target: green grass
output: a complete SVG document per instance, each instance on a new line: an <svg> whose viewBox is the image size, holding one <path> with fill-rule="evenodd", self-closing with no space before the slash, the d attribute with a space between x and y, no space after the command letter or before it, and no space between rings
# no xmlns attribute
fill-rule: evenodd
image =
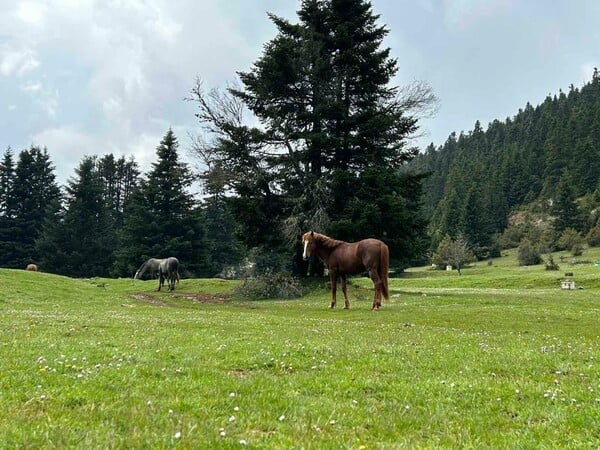
<svg viewBox="0 0 600 450"><path fill-rule="evenodd" d="M600 444L600 269L589 264L560 263L560 272L545 272L542 266L519 268L511 251L505 257L465 269L460 277L454 272L412 268L403 277L390 279L391 297L380 312L370 312L372 290L368 279L355 277L349 290L353 308L328 310L329 292L314 288L298 300L250 301L231 296L235 282L216 280L182 280L175 293L155 292L156 282L105 279L77 280L49 274L0 269L0 448L519 448L593 448ZM576 284L584 288L565 292L558 285L565 272L573 272ZM600 250L588 250L579 260L600 261Z"/></svg>

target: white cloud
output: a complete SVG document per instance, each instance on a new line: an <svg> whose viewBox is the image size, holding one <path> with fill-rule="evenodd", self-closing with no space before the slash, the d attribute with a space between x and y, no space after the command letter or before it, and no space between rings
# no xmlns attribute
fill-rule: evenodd
<svg viewBox="0 0 600 450"><path fill-rule="evenodd" d="M58 90L46 88L40 81L30 80L21 85L21 90L30 95L33 104L43 111L47 116L48 118L53 119L57 116L57 112L59 107L59 102L60 96Z"/></svg>
<svg viewBox="0 0 600 450"><path fill-rule="evenodd" d="M33 50L29 49L17 49L9 48L7 45L3 45L0 49L0 75L7 77L15 75L21 77L36 69L40 64Z"/></svg>
<svg viewBox="0 0 600 450"><path fill-rule="evenodd" d="M68 178L72 176L81 158L84 154L88 154L84 149L90 148L93 144L93 138L89 136L86 132L78 131L68 126L45 129L35 134L32 138L32 144L42 146L47 148L56 167L57 177L59 183L63 184Z"/></svg>
<svg viewBox="0 0 600 450"><path fill-rule="evenodd" d="M597 61L596 63L591 62L587 62L583 64L582 64L580 68L581 78L582 85L583 83L587 83L591 81L594 73L594 70L600 66L600 65Z"/></svg>
<svg viewBox="0 0 600 450"><path fill-rule="evenodd" d="M22 87L22 89L26 92L35 93L41 91L42 87L42 86L41 82L37 81L38 82L31 81L27 81Z"/></svg>
<svg viewBox="0 0 600 450"><path fill-rule="evenodd" d="M31 25L38 26L42 25L46 12L46 5L39 2L29 1L23 1L18 4L16 12L16 16L22 21L27 24Z"/></svg>
<svg viewBox="0 0 600 450"><path fill-rule="evenodd" d="M122 143L117 136L111 136L100 133L91 134L86 130L81 130L68 126L46 128L32 137L32 144L42 146L47 148L56 167L57 179L60 184L64 184L68 179L74 175L74 171L84 156L96 155L100 156L111 153L117 156L133 156L143 172L149 170L151 163L156 159L155 150L163 135L157 134L144 133Z"/></svg>

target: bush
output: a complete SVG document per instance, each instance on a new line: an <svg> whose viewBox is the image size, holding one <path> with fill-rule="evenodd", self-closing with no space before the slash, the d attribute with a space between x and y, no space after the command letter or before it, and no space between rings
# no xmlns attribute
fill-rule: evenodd
<svg viewBox="0 0 600 450"><path fill-rule="evenodd" d="M558 241L558 245L560 249L569 250L573 256L578 256L582 254L583 250L583 238L579 232L572 228L567 228L562 232Z"/></svg>
<svg viewBox="0 0 600 450"><path fill-rule="evenodd" d="M541 264L542 260L539 250L531 243L531 241L525 238L521 242L518 248L518 261L520 266L525 266Z"/></svg>
<svg viewBox="0 0 600 450"><path fill-rule="evenodd" d="M589 232L586 237L587 244L591 247L600 247L600 219L596 224Z"/></svg>
<svg viewBox="0 0 600 450"><path fill-rule="evenodd" d="M559 266L555 262L553 259L553 258L552 254L548 254L547 259L545 265L545 270L554 271L559 270Z"/></svg>
<svg viewBox="0 0 600 450"><path fill-rule="evenodd" d="M277 273L270 271L266 271L265 273L254 278L248 278L244 279L243 283L234 290L240 296L251 299L291 298L302 296L302 287L298 279L287 274L283 273Z"/></svg>
<svg viewBox="0 0 600 450"><path fill-rule="evenodd" d="M461 268L466 264L475 260L475 257L468 243L464 237L460 234L456 239L452 239L449 235L446 235L438 246L437 251L432 256L432 263L439 267L449 265L457 269L459 276L461 273Z"/></svg>
<svg viewBox="0 0 600 450"><path fill-rule="evenodd" d="M498 236L497 239L498 244L501 249L507 249L517 247L523 238L525 234L525 230L523 226L511 224L505 229L503 233Z"/></svg>

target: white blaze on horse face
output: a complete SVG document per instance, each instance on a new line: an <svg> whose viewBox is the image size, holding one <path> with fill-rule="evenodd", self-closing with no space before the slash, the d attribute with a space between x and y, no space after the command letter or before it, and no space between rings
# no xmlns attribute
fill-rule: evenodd
<svg viewBox="0 0 600 450"><path fill-rule="evenodd" d="M308 259L308 248L309 240L307 240L305 239L303 243L304 245L303 258L304 260Z"/></svg>

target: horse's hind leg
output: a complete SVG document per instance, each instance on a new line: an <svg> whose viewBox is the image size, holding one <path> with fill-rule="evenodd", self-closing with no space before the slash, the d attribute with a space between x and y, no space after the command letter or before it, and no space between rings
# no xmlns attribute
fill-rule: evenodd
<svg viewBox="0 0 600 450"><path fill-rule="evenodd" d="M383 286L383 283L381 279L378 274L378 271L374 268L369 271L370 277L374 285L375 292L373 301L372 310L378 310L381 306L381 302Z"/></svg>
<svg viewBox="0 0 600 450"><path fill-rule="evenodd" d="M341 275L341 277L342 289L345 301L345 309L349 309L350 308L350 304L347 293L347 284L346 275Z"/></svg>

